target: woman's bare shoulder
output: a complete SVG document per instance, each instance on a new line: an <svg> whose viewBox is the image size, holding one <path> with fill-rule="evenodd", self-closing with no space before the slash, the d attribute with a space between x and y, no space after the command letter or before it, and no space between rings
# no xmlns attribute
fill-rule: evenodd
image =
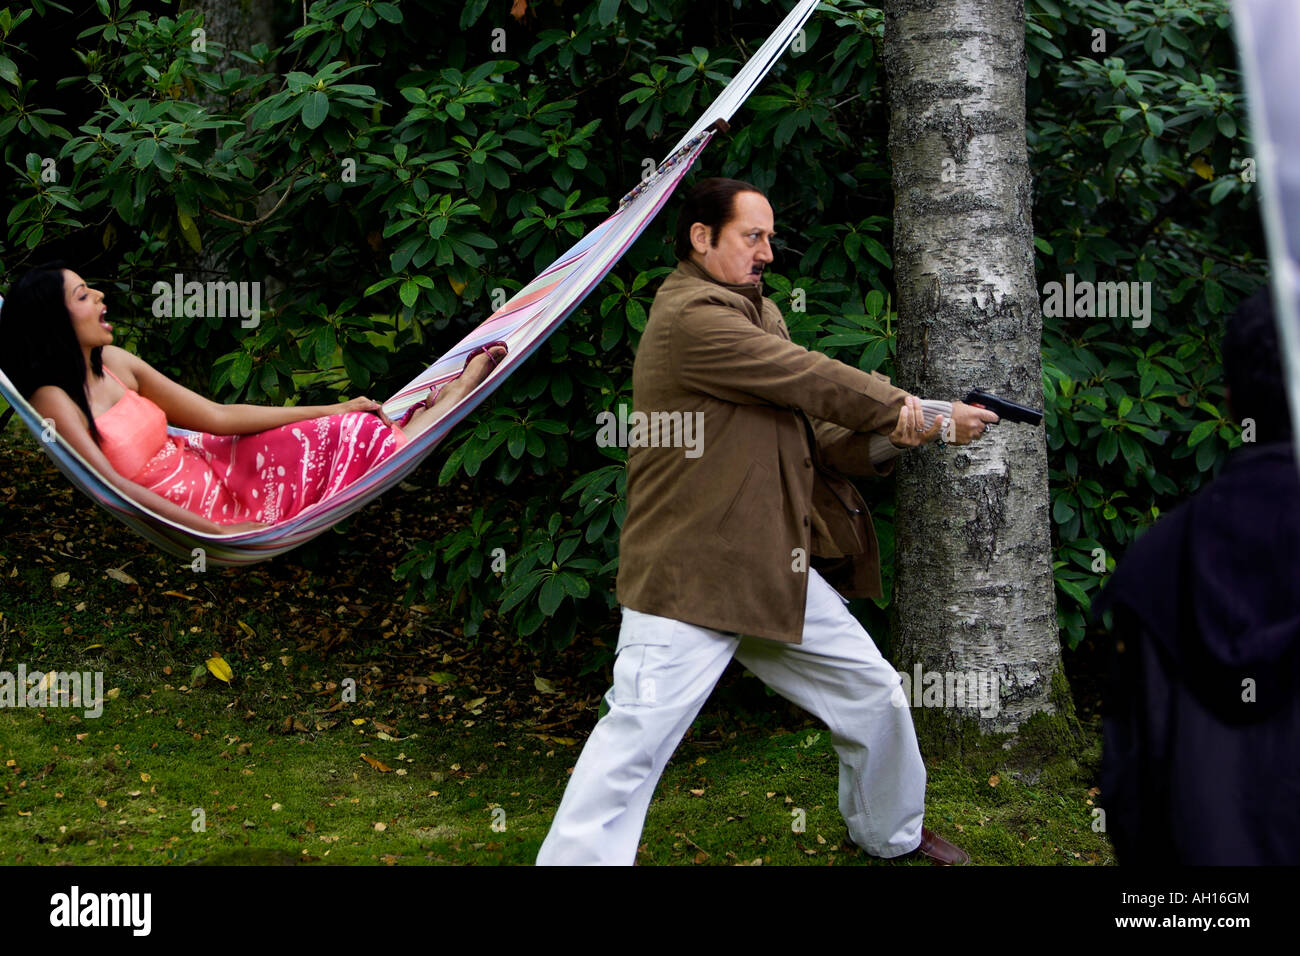
<svg viewBox="0 0 1300 956"><path fill-rule="evenodd" d="M139 391L136 375L136 371L140 366L140 360L135 355L115 345L104 346L101 356L103 362L127 387Z"/></svg>
<svg viewBox="0 0 1300 956"><path fill-rule="evenodd" d="M29 401L33 408L44 418L51 418L58 422L70 417L74 421L80 421L84 429L86 425L85 416L70 395L60 386L47 384L39 387L33 391Z"/></svg>

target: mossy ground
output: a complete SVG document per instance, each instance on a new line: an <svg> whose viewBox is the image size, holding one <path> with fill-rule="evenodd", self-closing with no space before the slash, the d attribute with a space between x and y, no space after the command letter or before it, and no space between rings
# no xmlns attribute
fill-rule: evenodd
<svg viewBox="0 0 1300 956"><path fill-rule="evenodd" d="M274 667L228 686L209 679L193 689L157 675L157 663L111 667L118 693L96 720L64 708L0 710L0 763L5 764L0 804L0 861L8 863L530 863L546 832L580 745L488 721L433 722L428 714L396 712L378 695L327 713L326 705L303 709L300 688L329 678L330 664L297 656L294 667ZM842 842L846 833L836 805L837 763L827 731L812 725L769 733L758 729L764 717L798 724L798 713L779 704L775 715L745 709L765 703L756 681L736 676L701 716L665 772L648 817L639 861L649 863L879 864ZM1110 863L1113 857L1105 837L1091 830L1090 788L1095 784L1095 749L1077 758L1043 754L1042 764L992 746L928 765L927 823L986 864ZM59 662L65 669L103 667L93 659ZM730 730L736 713L750 718L745 730Z"/></svg>
<svg viewBox="0 0 1300 956"><path fill-rule="evenodd" d="M165 691L118 698L99 721L81 721L62 710L0 712L5 787L0 802L0 861L8 863L530 863L545 835L578 747L555 747L485 724L451 733L414 727L405 740L379 741L368 718L317 734L270 735L223 707L220 687L173 695ZM737 734L732 740L684 742L665 773L647 819L639 861L645 863L878 863L842 843L846 831L835 804L837 762L827 732L810 727L769 737ZM993 764L993 773L944 762L928 766L927 823L986 864L1109 863L1113 859L1104 837L1092 832L1086 777ZM384 774L362 759L362 753L393 770ZM205 829L195 830L198 808L205 814Z"/></svg>

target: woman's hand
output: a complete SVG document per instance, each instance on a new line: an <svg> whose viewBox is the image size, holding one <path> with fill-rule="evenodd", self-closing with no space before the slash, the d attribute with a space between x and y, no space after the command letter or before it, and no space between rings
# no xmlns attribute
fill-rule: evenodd
<svg viewBox="0 0 1300 956"><path fill-rule="evenodd" d="M378 415L385 425L392 426L394 422L383 412L381 403L371 400L363 396L335 406L331 414L339 414L357 412L373 412Z"/></svg>

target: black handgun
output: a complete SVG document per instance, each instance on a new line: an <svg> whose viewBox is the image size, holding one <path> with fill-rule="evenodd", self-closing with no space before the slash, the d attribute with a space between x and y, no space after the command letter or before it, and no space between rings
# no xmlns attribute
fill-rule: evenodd
<svg viewBox="0 0 1300 956"><path fill-rule="evenodd" d="M1035 425L1041 424L1043 415L1042 411L1012 402L982 391L971 390L964 400L965 404L993 411L998 415L1000 420L1019 422Z"/></svg>

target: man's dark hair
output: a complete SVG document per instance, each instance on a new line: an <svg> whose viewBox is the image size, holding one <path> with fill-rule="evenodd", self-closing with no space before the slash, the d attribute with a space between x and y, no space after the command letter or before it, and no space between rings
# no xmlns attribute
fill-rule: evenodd
<svg viewBox="0 0 1300 956"><path fill-rule="evenodd" d="M1241 304L1227 322L1221 351L1232 411L1237 421L1252 417L1256 424L1256 442L1288 440L1293 432L1279 345L1279 338L1270 289L1266 286Z"/></svg>
<svg viewBox="0 0 1300 956"><path fill-rule="evenodd" d="M56 261L36 266L14 282L0 309L0 366L21 395L28 400L40 386L51 385L62 388L87 417L89 433L98 441L100 437L86 395L86 364L65 302L64 263ZM102 346L91 349L91 373L102 379Z"/></svg>
<svg viewBox="0 0 1300 956"><path fill-rule="evenodd" d="M747 182L726 178L706 178L698 182L687 195L679 213L675 234L675 254L678 261L690 259L692 250L690 235L691 226L698 221L711 229L711 246L717 246L721 229L733 218L734 196L743 192L762 193L758 188Z"/></svg>

